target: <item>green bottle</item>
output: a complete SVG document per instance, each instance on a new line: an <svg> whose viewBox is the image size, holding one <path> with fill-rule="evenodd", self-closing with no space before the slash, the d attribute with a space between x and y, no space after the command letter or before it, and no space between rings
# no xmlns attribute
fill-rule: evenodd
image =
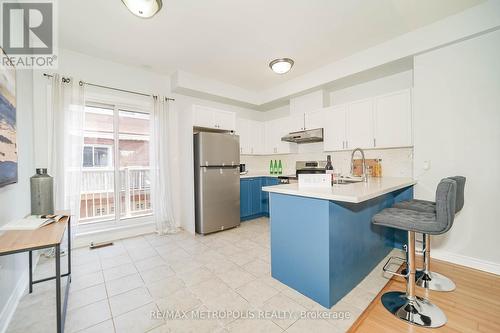
<svg viewBox="0 0 500 333"><path fill-rule="evenodd" d="M281 160L279 160L278 165L278 174L279 174L281 175L283 171L282 164Z"/></svg>
<svg viewBox="0 0 500 333"><path fill-rule="evenodd" d="M274 160L274 164L273 168L274 174L278 174L278 167L277 160Z"/></svg>
<svg viewBox="0 0 500 333"><path fill-rule="evenodd" d="M270 162L269 171L271 175L274 174L273 163L272 159Z"/></svg>

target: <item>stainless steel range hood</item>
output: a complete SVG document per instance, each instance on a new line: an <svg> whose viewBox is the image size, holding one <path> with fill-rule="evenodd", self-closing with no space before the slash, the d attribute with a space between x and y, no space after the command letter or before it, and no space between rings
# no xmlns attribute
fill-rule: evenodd
<svg viewBox="0 0 500 333"><path fill-rule="evenodd" d="M281 138L281 141L296 143L300 144L301 143L306 143L323 142L323 128L318 128L320 129L315 129L296 132L289 133L289 134Z"/></svg>

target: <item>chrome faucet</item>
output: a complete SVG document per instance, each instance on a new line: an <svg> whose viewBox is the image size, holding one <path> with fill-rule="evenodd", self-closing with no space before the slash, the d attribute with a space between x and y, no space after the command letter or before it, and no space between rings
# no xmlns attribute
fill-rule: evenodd
<svg viewBox="0 0 500 333"><path fill-rule="evenodd" d="M354 170L354 156L356 152L357 151L359 151L361 153L362 157L362 178L364 182L368 182L367 171L366 167L366 163L364 151L360 148L356 148L352 151L351 160L351 168L350 173L352 177Z"/></svg>

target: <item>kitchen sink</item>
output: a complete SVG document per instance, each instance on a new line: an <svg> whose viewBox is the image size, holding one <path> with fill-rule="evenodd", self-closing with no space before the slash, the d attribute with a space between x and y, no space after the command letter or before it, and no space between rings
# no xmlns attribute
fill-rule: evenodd
<svg viewBox="0 0 500 333"><path fill-rule="evenodd" d="M350 178L342 178L334 182L334 184L343 185L351 184L356 183L358 183L363 181L362 179Z"/></svg>

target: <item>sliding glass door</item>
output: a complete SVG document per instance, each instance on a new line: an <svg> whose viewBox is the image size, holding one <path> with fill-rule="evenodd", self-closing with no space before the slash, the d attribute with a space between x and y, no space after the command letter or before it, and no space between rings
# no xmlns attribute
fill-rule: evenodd
<svg viewBox="0 0 500 333"><path fill-rule="evenodd" d="M93 104L87 104L85 112L85 130L83 154L83 166L81 200L80 224L106 227L111 227L139 220L152 214L149 161L149 113L145 111L132 109L117 105Z"/></svg>
<svg viewBox="0 0 500 333"><path fill-rule="evenodd" d="M118 142L119 150L119 159L118 159L120 175L120 218L128 218L150 214L152 213L151 206L150 190L149 145L149 114L142 113L123 110L119 110L119 138Z"/></svg>
<svg viewBox="0 0 500 333"><path fill-rule="evenodd" d="M83 159L80 212L80 223L115 220L115 158L114 109L106 106L101 107L87 106L85 110L85 126L83 150Z"/></svg>

